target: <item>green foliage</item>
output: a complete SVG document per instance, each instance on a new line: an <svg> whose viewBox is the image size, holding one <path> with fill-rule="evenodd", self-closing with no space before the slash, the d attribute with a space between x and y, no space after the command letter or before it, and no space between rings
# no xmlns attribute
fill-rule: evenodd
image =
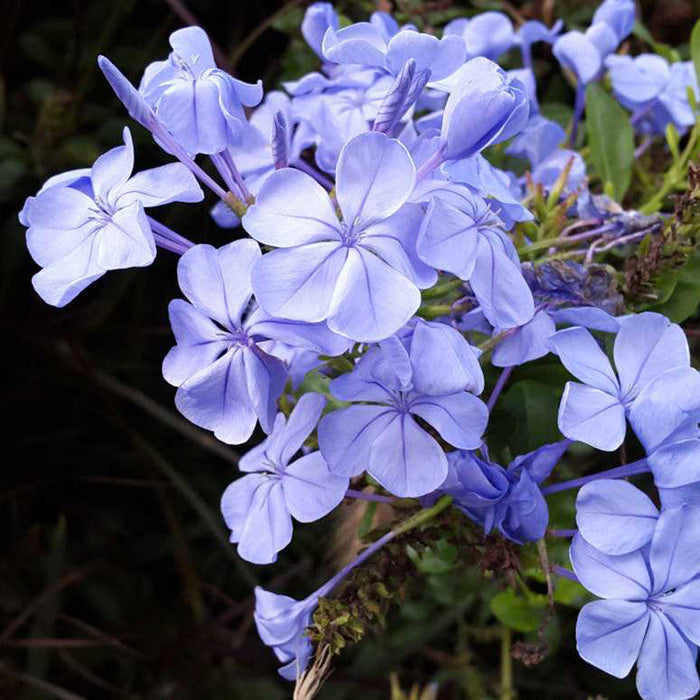
<svg viewBox="0 0 700 700"><path fill-rule="evenodd" d="M499 593L491 599L491 610L496 619L509 628L521 632L530 632L535 631L542 625L547 607L547 596L529 593L525 595L517 595L513 589L508 589Z"/></svg>
<svg viewBox="0 0 700 700"><path fill-rule="evenodd" d="M628 113L599 84L590 84L586 91L586 119L588 139L594 171L601 179L604 185L611 188L613 197L618 201L622 201L630 183L634 153L634 131L630 123Z"/></svg>

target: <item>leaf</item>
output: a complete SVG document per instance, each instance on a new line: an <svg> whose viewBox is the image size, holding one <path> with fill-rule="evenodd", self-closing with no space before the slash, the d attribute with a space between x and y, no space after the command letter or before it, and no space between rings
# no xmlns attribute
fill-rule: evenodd
<svg viewBox="0 0 700 700"><path fill-rule="evenodd" d="M691 34L690 43L690 48L691 58L694 65L695 71L697 78L699 84L700 82L700 19L698 19L695 24Z"/></svg>
<svg viewBox="0 0 700 700"><path fill-rule="evenodd" d="M634 154L634 133L627 113L600 85L590 84L586 92L586 118L588 138L592 162L596 173L600 176L604 186L609 182L612 186L612 190L617 201L622 201L630 183Z"/></svg>
<svg viewBox="0 0 700 700"><path fill-rule="evenodd" d="M546 596L540 595L533 595L529 598L518 597L512 589L497 593L491 600L491 612L500 622L511 629L522 632L531 632L537 630L541 624L547 604Z"/></svg>
<svg viewBox="0 0 700 700"><path fill-rule="evenodd" d="M672 278L675 282L669 295L663 302L650 307L651 310L664 314L674 322L680 324L695 313L700 303L700 254L696 253L688 258L682 267L672 272Z"/></svg>

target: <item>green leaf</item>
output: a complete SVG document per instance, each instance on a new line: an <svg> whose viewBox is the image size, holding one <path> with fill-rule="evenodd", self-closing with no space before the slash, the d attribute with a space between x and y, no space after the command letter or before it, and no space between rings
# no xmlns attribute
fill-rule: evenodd
<svg viewBox="0 0 700 700"><path fill-rule="evenodd" d="M649 308L654 311L664 314L674 322L680 324L695 313L700 303L700 254L696 253L688 258L682 267L672 271L671 277L672 291L663 302Z"/></svg>
<svg viewBox="0 0 700 700"><path fill-rule="evenodd" d="M612 186L612 190L617 201L621 202L630 184L634 153L634 133L627 113L600 85L590 84L586 92L586 117L588 137L592 163L604 186L609 182Z"/></svg>
<svg viewBox="0 0 700 700"><path fill-rule="evenodd" d="M700 83L700 19L698 19L695 24L691 34L690 43L690 51L692 60L695 68L695 72L699 83Z"/></svg>
<svg viewBox="0 0 700 700"><path fill-rule="evenodd" d="M529 632L537 630L542 622L547 603L546 596L534 595L527 598L517 596L514 590L510 589L496 594L491 601L491 612L500 622L511 629L522 632Z"/></svg>

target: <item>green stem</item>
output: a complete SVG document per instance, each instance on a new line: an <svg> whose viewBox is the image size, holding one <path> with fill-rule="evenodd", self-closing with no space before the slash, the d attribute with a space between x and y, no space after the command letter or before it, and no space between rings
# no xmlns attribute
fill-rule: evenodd
<svg viewBox="0 0 700 700"><path fill-rule="evenodd" d="M429 320L435 318L449 315L452 311L452 305L448 304L441 304L437 305L422 306L416 313L416 315Z"/></svg>
<svg viewBox="0 0 700 700"><path fill-rule="evenodd" d="M510 700L514 697L513 686L512 660L510 651L511 647L511 632L509 628L504 626L501 633L501 643L500 666L501 681L500 696L500 700Z"/></svg>
<svg viewBox="0 0 700 700"><path fill-rule="evenodd" d="M428 300L442 297L447 294L460 288L465 283L460 279L456 278L437 284L433 287L424 291L422 295L423 300Z"/></svg>
<svg viewBox="0 0 700 700"><path fill-rule="evenodd" d="M392 531L396 537L431 520L440 513L447 509L451 505L453 500L451 496L444 495L432 507L424 509L420 511L397 526Z"/></svg>

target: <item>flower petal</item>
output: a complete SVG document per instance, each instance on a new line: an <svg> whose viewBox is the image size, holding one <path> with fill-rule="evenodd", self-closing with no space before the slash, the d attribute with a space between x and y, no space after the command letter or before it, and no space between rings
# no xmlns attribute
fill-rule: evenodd
<svg viewBox="0 0 700 700"><path fill-rule="evenodd" d="M143 267L152 263L156 255L156 248L153 234L142 206L138 201L133 204L116 212L108 223L96 233L97 261L100 266L107 270L124 269L132 267Z"/></svg>
<svg viewBox="0 0 700 700"><path fill-rule="evenodd" d="M117 189L128 180L132 172L134 164L134 155L133 142L129 129L125 126L123 133L125 145L114 148L100 156L94 163L91 170L91 178L93 190L96 196L114 204L113 190Z"/></svg>
<svg viewBox="0 0 700 700"><path fill-rule="evenodd" d="M441 446L408 415L395 413L393 419L377 437L371 447L368 472L388 491L399 497L417 497L431 492L441 485L447 475L447 460Z"/></svg>
<svg viewBox="0 0 700 700"><path fill-rule="evenodd" d="M283 419L278 430L277 422L267 442L267 453L275 464L279 466L286 466L292 457L300 450L304 442L314 430L318 423L325 405L325 400L322 395L313 392L302 395L286 421Z"/></svg>
<svg viewBox="0 0 700 700"><path fill-rule="evenodd" d="M347 258L339 277L329 313L328 324L331 330L359 342L375 342L385 339L401 328L411 317L420 305L420 293L417 287L407 278L365 248L349 248Z"/></svg>
<svg viewBox="0 0 700 700"><path fill-rule="evenodd" d="M616 397L589 386L573 382L567 382L560 404L558 416L558 427L565 436L573 440L577 440L605 451L613 451L623 443L626 432L625 409Z"/></svg>
<svg viewBox="0 0 700 700"><path fill-rule="evenodd" d="M415 183L415 167L406 147L398 141L388 138L384 133L368 132L356 136L343 147L337 164L337 197L345 225L361 231L371 224L381 221L392 215L407 201Z"/></svg>
<svg viewBox="0 0 700 700"><path fill-rule="evenodd" d="M651 588L650 574L643 554L638 550L628 554L613 556L602 553L587 542L581 535L577 534L573 539L569 552L572 565L579 580L589 591L602 598L620 599L638 601L647 601Z"/></svg>
<svg viewBox="0 0 700 700"><path fill-rule="evenodd" d="M415 401L411 402L410 411L422 418L438 431L442 438L455 447L466 449L477 449L481 444L484 431L488 422L488 410L481 400L466 392L460 392L449 395L429 397L423 397Z"/></svg>
<svg viewBox="0 0 700 700"><path fill-rule="evenodd" d="M649 622L649 613L645 603L619 600L605 600L587 603L579 614L576 625L577 652L585 661L618 678L623 678L628 675L639 655Z"/></svg>
<svg viewBox="0 0 700 700"><path fill-rule="evenodd" d="M204 193L191 171L184 165L180 163L170 163L163 166L141 171L129 179L119 190L116 204L121 208L127 206L135 201L139 201L145 208L159 206L174 202L196 203L204 200Z"/></svg>
<svg viewBox="0 0 700 700"><path fill-rule="evenodd" d="M253 270L253 287L256 298L264 310L275 316L307 322L318 322L326 320L330 313L331 303L340 284L344 267L349 256L348 249L337 242L319 242L287 249L278 249L264 255Z"/></svg>
<svg viewBox="0 0 700 700"><path fill-rule="evenodd" d="M243 227L252 237L264 244L280 247L289 247L329 240L340 240L340 225L328 193L308 175L292 168L286 168L274 172L263 184L256 198L256 203L248 209L242 220Z"/></svg>
<svg viewBox="0 0 700 700"><path fill-rule="evenodd" d="M335 475L330 472L324 459L320 452L315 451L300 458L286 468L282 481L285 497L289 510L295 519L301 522L310 522L320 519L330 512L343 500L349 484L349 478Z"/></svg>
<svg viewBox="0 0 700 700"><path fill-rule="evenodd" d="M396 411L385 406L354 405L347 408L334 411L323 417L318 426L318 441L320 450L332 473L341 476L356 476L368 467L371 449L378 437L395 417Z"/></svg>
<svg viewBox="0 0 700 700"><path fill-rule="evenodd" d="M658 511L648 496L628 482L609 479L601 479L587 484L580 489L576 501L576 521L581 535L595 548L607 554L614 555L626 554L639 549L651 542L659 515Z"/></svg>

